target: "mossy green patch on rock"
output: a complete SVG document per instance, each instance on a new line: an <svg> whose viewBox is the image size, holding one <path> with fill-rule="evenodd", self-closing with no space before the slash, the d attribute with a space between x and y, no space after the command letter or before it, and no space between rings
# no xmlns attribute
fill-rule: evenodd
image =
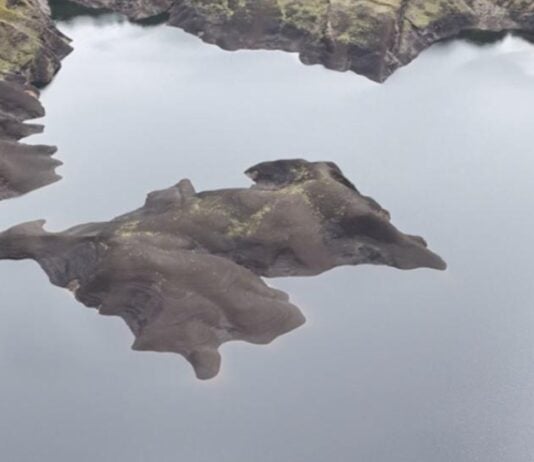
<svg viewBox="0 0 534 462"><path fill-rule="evenodd" d="M42 3L38 0L0 0L0 71L1 75L16 74L24 76L28 81L38 84L48 83L59 68L61 59L70 51L68 40L56 29Z"/></svg>
<svg viewBox="0 0 534 462"><path fill-rule="evenodd" d="M39 40L29 35L21 29L10 23L0 21L0 60L4 63L2 67L4 68L6 73L15 73L27 68L37 54L40 46Z"/></svg>
<svg viewBox="0 0 534 462"><path fill-rule="evenodd" d="M329 2L323 0L278 0L277 2L284 23L291 25L300 30L306 31L312 35L319 36L323 34L327 19L328 9Z"/></svg>
<svg viewBox="0 0 534 462"><path fill-rule="evenodd" d="M227 20L231 18L235 11L230 4L230 0L200 0L196 2L199 13L213 17L223 20Z"/></svg>
<svg viewBox="0 0 534 462"><path fill-rule="evenodd" d="M404 18L415 27L419 29L426 29L434 23L440 21L453 15L462 15L469 18L473 15L473 10L464 0L451 0L447 1L441 0L428 1L420 0L413 0L408 2L404 14Z"/></svg>
<svg viewBox="0 0 534 462"><path fill-rule="evenodd" d="M240 236L247 237L257 233L266 216L273 210L273 205L267 204L244 220L232 219L229 227L227 233L230 237L235 238Z"/></svg>

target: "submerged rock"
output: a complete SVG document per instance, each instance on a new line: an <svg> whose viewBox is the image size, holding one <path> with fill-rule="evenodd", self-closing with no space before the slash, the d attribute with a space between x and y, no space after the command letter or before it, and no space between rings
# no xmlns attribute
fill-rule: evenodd
<svg viewBox="0 0 534 462"><path fill-rule="evenodd" d="M422 51L437 41L456 36L464 32L488 31L492 32L515 31L522 33L532 33L534 29L534 2L520 0L250 0L134 0L126 2L118 0L74 0L80 4L92 7L106 7L123 13L136 20L167 12L169 16L169 23L197 35L207 42L214 43L226 49L278 49L300 53L302 61L308 64L322 64L329 68L342 71L351 70L379 82L383 81L398 68L410 62Z"/></svg>
<svg viewBox="0 0 534 462"><path fill-rule="evenodd" d="M227 341L242 340L254 343L267 343L302 324L304 317L284 294L265 285L260 277L315 275L341 265L378 264L404 269L421 268L446 269L443 260L429 249L422 238L401 233L389 221L389 214L374 200L361 194L333 163L286 160L259 164L245 172L256 182L250 189L229 189L196 193L189 180L183 180L173 187L148 194L144 207L107 222L84 224L60 233L45 232L42 221L24 224L0 233L0 259L32 259L38 262L55 285L72 290L78 300L87 306L97 308L101 314L121 316L135 335L134 349L173 352L183 355L193 366L199 379L211 378L219 372L220 363L219 346Z"/></svg>

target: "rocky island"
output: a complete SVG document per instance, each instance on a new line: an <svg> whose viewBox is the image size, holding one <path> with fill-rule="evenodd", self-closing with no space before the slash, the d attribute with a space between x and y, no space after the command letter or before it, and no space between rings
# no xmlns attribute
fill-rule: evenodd
<svg viewBox="0 0 534 462"><path fill-rule="evenodd" d="M285 160L256 165L245 173L256 183L249 189L229 189L197 193L189 180L182 180L176 186L149 194L143 207L107 222L84 224L60 233L50 233L43 229L44 220L22 224L0 234L0 259L32 259L38 262L54 285L71 290L84 305L98 309L101 314L122 317L135 336L134 349L180 353L191 363L199 379L209 379L218 374L221 358L218 349L225 342L236 340L265 344L303 324L304 318L299 309L290 303L287 295L267 286L260 277L312 276L342 265L376 264L403 269L428 268L443 270L446 266L443 260L428 249L423 238L402 233L390 223L390 215L374 200L361 194L334 163Z"/></svg>

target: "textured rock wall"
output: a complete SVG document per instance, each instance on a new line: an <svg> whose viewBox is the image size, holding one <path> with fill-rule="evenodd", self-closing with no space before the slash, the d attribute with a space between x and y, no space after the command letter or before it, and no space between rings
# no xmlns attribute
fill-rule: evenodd
<svg viewBox="0 0 534 462"><path fill-rule="evenodd" d="M57 151L54 147L39 145L34 146L18 143L20 139L42 131L42 125L24 123L26 120L44 116L44 110L37 98L37 89L20 82L0 81L0 200L6 199L18 196L61 179L54 170L61 163L50 157Z"/></svg>
<svg viewBox="0 0 534 462"><path fill-rule="evenodd" d="M410 62L423 50L437 41L455 36L465 31L479 30L500 32L504 30L526 32L534 29L534 2L521 0L286 0L136 0L126 2L116 0L75 0L81 4L93 7L106 7L122 12L135 20L166 12L170 15L169 23L182 28L226 49L255 48L278 49L299 52L303 62L310 64L320 63L329 68L342 71L351 70L377 81L383 81L399 67Z"/></svg>
<svg viewBox="0 0 534 462"><path fill-rule="evenodd" d="M31 146L18 143L21 138L43 131L42 125L24 124L24 121L44 116L44 110L38 100L39 91L30 84L43 85L51 81L60 66L60 60L71 51L68 41L53 25L49 15L48 3L43 0L0 0L0 200L15 197L58 180L54 170L60 163L51 158L56 148L47 146Z"/></svg>
<svg viewBox="0 0 534 462"><path fill-rule="evenodd" d="M13 74L23 76L26 81L38 85L48 84L59 68L61 59L71 51L67 38L56 29L49 16L48 3L41 0L0 0L0 76L5 76Z"/></svg>

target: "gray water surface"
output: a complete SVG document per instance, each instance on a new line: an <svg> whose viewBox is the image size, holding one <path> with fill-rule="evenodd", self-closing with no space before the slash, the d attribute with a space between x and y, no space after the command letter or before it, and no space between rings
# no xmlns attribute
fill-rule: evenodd
<svg viewBox="0 0 534 462"><path fill-rule="evenodd" d="M35 218L47 218L50 231L84 222L106 220L141 205L147 192L190 178L198 190L249 185L242 171L260 161L288 157L335 161L364 194L369 194L392 212L393 223L406 232L423 235L450 265L446 273L423 270L405 272L383 267L342 268L317 277L272 280L268 283L287 291L308 317L307 324L265 348L236 342L224 346L222 375L207 383L197 381L189 365L179 356L129 351L132 336L120 318L102 318L50 283L34 262L0 262L0 370L0 459L7 462L250 462L531 462L534 458L534 282L532 237L534 200L532 128L534 113L534 47L514 37L484 48L460 42L436 46L381 86L359 77L301 65L295 56L278 52L224 52L178 30L164 27L142 28L105 16L59 24L76 47L53 84L44 93L46 133L30 141L59 144L63 181L19 199L0 203L0 229Z"/></svg>

